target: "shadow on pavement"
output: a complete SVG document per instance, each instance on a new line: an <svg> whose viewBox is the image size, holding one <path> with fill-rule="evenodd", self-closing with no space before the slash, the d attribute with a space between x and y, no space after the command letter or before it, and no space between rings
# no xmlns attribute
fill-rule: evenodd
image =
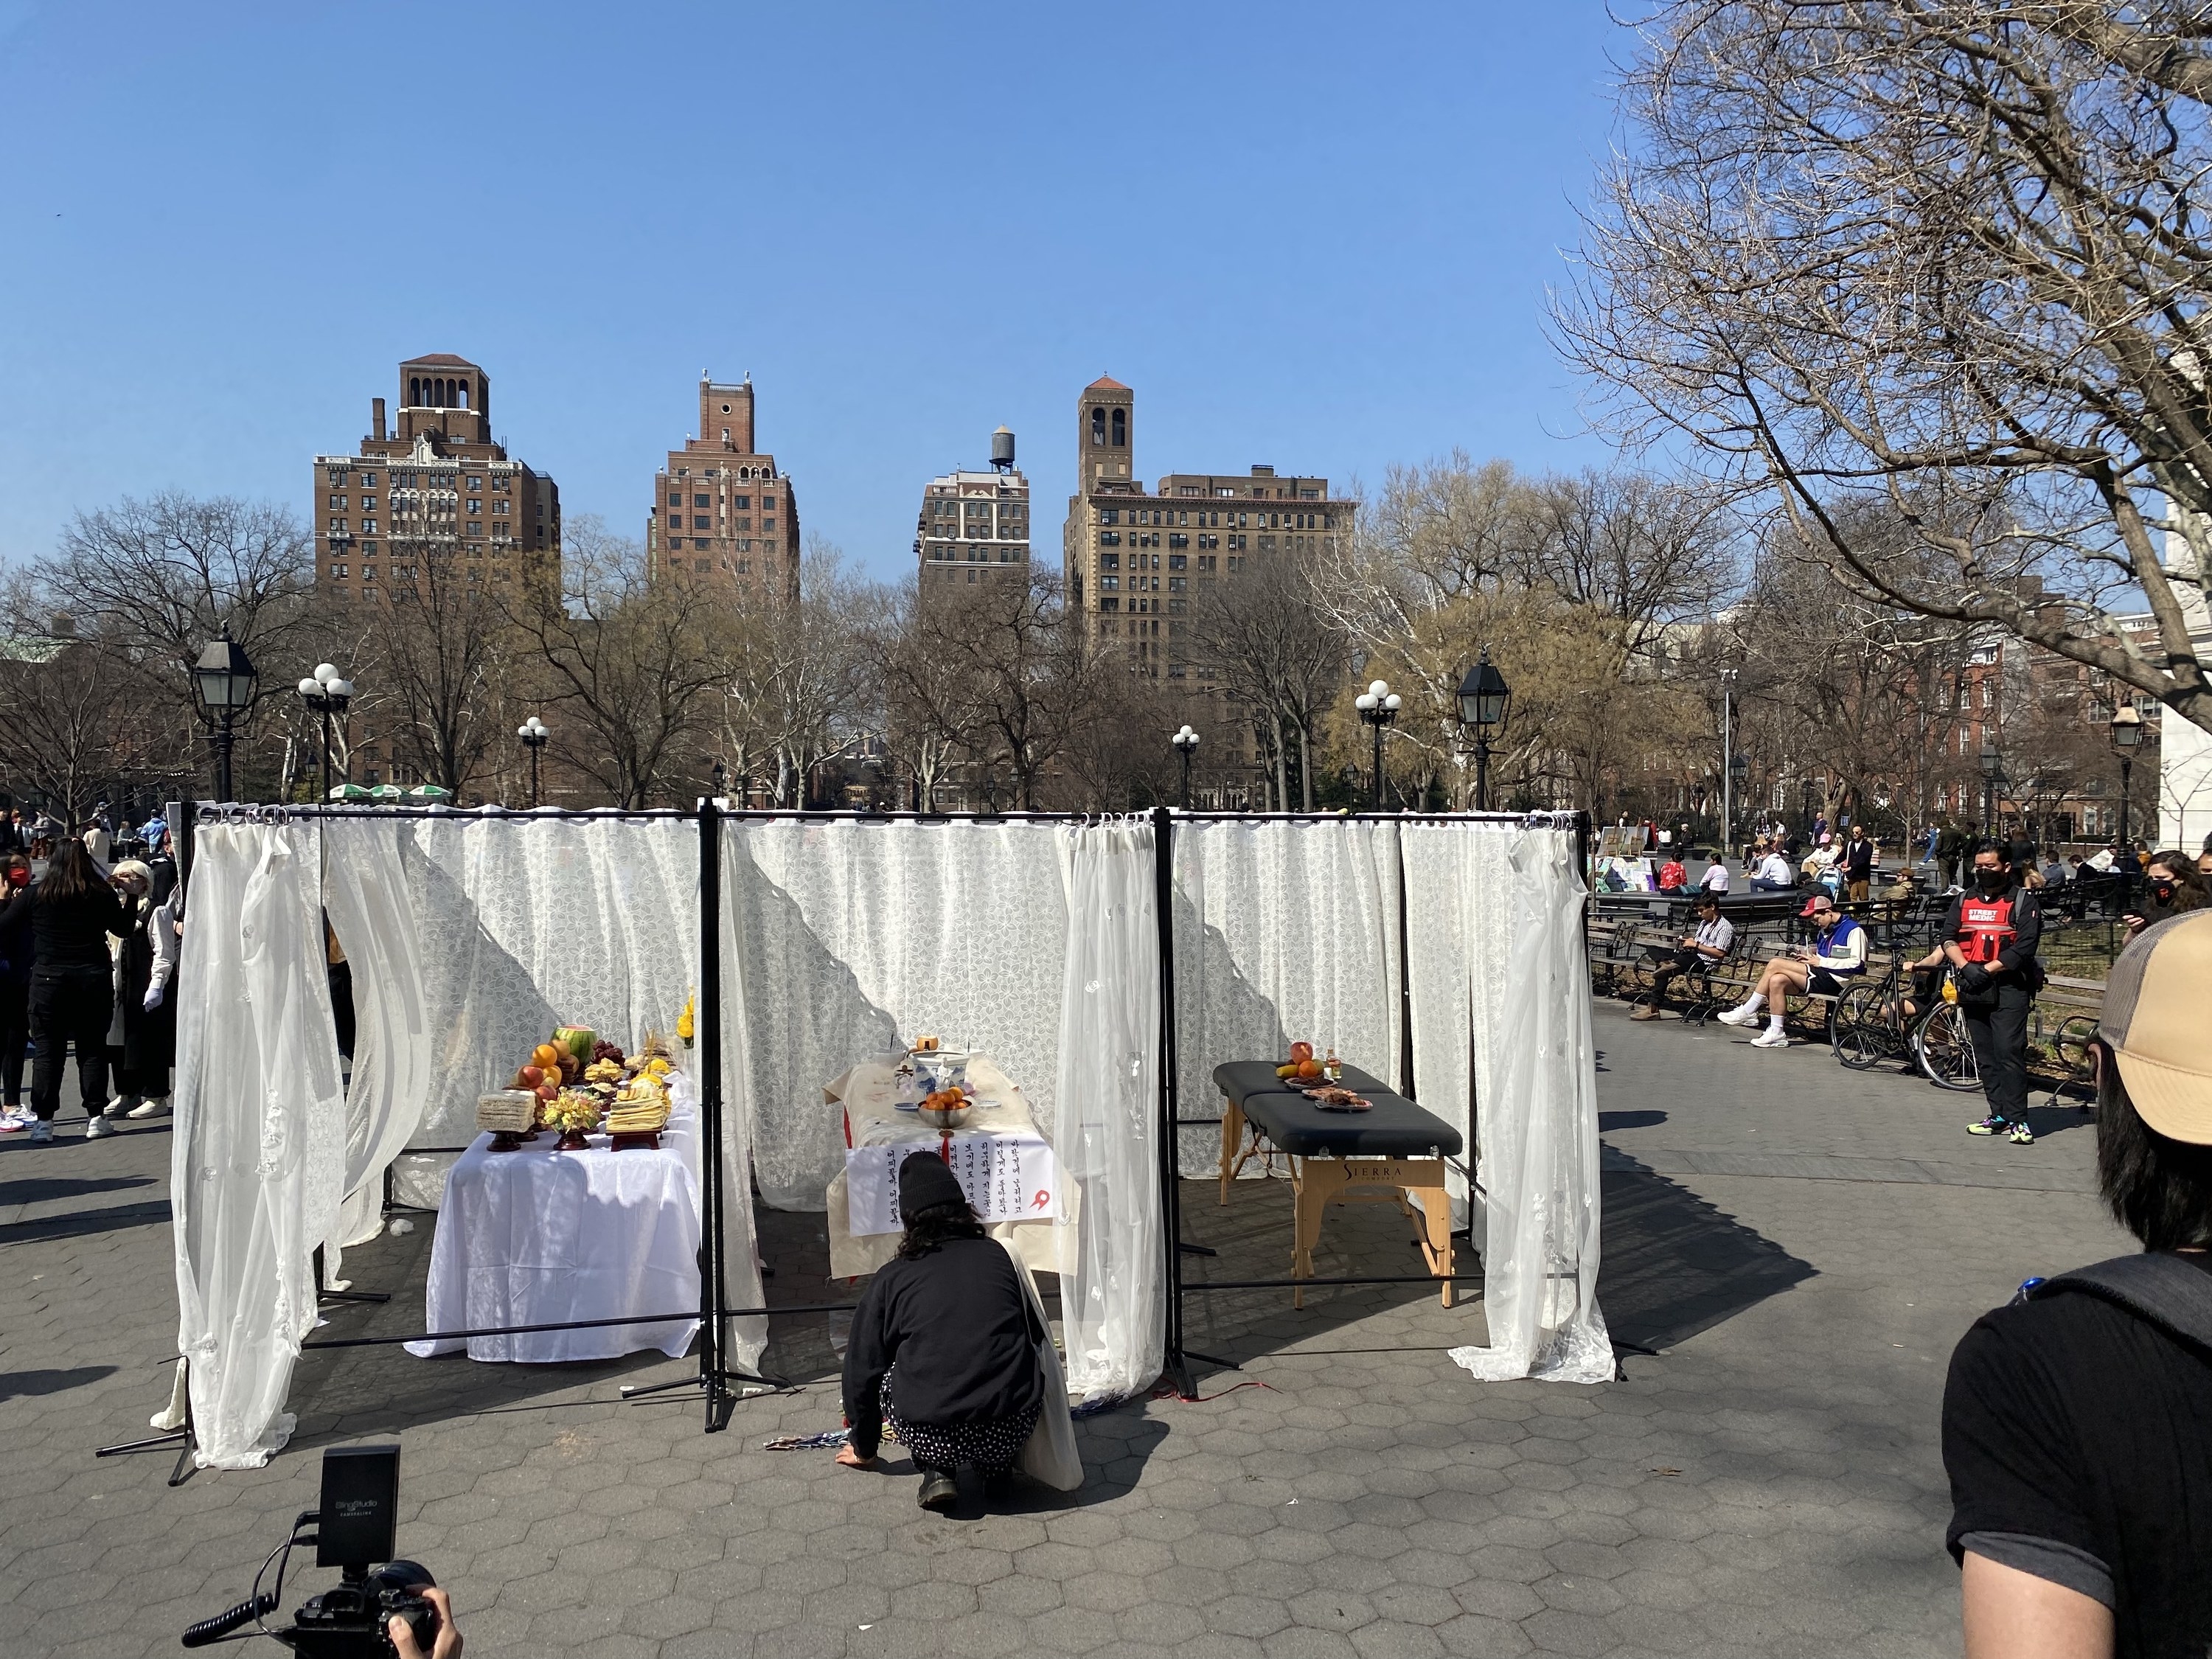
<svg viewBox="0 0 2212 1659"><path fill-rule="evenodd" d="M0 1373L0 1401L21 1397L42 1396L61 1393L92 1383L113 1374L118 1369L112 1365L89 1365L64 1370L31 1370Z"/></svg>
<svg viewBox="0 0 2212 1659"><path fill-rule="evenodd" d="M144 1175L94 1178L32 1177L0 1182L0 1207L50 1202L102 1193L155 1186L155 1178Z"/></svg>
<svg viewBox="0 0 2212 1659"><path fill-rule="evenodd" d="M1672 1347L1815 1275L1817 1270L1683 1187L1639 1166L1632 1170L1606 1170L1601 1177L1604 1251L1597 1292L1608 1328L1617 1344L1659 1351Z"/></svg>

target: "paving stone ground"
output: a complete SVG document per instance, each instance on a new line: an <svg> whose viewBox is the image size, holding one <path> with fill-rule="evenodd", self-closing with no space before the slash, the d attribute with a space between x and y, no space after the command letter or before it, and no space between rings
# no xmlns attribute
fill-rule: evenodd
<svg viewBox="0 0 2212 1659"><path fill-rule="evenodd" d="M170 1653L183 1626L241 1598L263 1555L313 1500L322 1445L396 1437L404 1444L402 1546L452 1589L473 1653L922 1655L1955 1654L1956 1577L1940 1546L1947 1505L1936 1441L1942 1371L1958 1334L2026 1275L2112 1254L2123 1243L2088 1193L2094 1128L2071 1107L2039 1111L2032 1149L1967 1139L1973 1103L1887 1072L1846 1075L1821 1050L1753 1051L1726 1028L1632 1024L1609 1005L1597 1012L1607 1158L1603 1302L1625 1376L1604 1387L1474 1383L1443 1351L1483 1336L1479 1300L1448 1312L1417 1290L1316 1291L1301 1314L1274 1291L1193 1295L1189 1342L1245 1367L1205 1373L1203 1402L1142 1401L1079 1425L1090 1481L1073 1495L1028 1491L994 1514L973 1494L951 1519L916 1510L911 1471L846 1472L823 1452L766 1452L763 1439L836 1425L836 1317L779 1320L768 1364L803 1388L738 1405L728 1431L707 1437L688 1396L624 1406L618 1386L681 1376L685 1361L525 1369L357 1349L310 1356L295 1380L297 1438L263 1471L201 1474L172 1491L164 1453L94 1461L94 1447L138 1435L167 1395L174 1318L166 1200L168 1134L157 1125L105 1142L0 1146L0 1591L12 1654ZM1286 1189L1246 1182L1225 1211L1195 1182L1185 1200L1190 1234L1222 1249L1192 1272L1239 1278L1282 1271L1289 1237ZM390 1308L334 1312L331 1333L401 1331L419 1317L428 1230L349 1253L355 1281L398 1291ZM1395 1212L1372 1206L1331 1219L1321 1272L1411 1271L1415 1257ZM771 1214L762 1225L781 1300L821 1300L826 1259L817 1218Z"/></svg>

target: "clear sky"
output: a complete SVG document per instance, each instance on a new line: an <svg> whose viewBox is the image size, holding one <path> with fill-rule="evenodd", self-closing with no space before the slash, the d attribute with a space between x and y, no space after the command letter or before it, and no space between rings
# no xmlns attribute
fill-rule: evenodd
<svg viewBox="0 0 2212 1659"><path fill-rule="evenodd" d="M991 428L1011 425L1037 495L1036 552L1055 566L1079 388L1103 372L1136 388L1138 471L1242 471L1256 461L1347 481L1457 447L1541 468L1603 459L1540 332L1544 301L1610 129L1606 58L1625 45L1595 0L1429 4L919 5L246 4L0 0L0 560L42 554L74 510L166 488L308 504L311 456L354 448L404 356L451 350L485 367L509 452L558 479L565 509L641 535L659 459L690 430L699 371L756 381L761 443L795 480L802 520L882 576L907 571L921 484L938 471L985 464Z"/></svg>

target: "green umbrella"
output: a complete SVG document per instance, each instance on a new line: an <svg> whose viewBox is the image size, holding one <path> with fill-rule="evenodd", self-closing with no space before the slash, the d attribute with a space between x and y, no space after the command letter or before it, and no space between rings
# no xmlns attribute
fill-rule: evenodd
<svg viewBox="0 0 2212 1659"><path fill-rule="evenodd" d="M452 792L441 786L427 783L416 787L407 792L410 798L431 800L447 800L452 799Z"/></svg>
<svg viewBox="0 0 2212 1659"><path fill-rule="evenodd" d="M328 799L334 801L353 801L364 800L370 798L370 791L364 787L349 782L334 786L331 788Z"/></svg>
<svg viewBox="0 0 2212 1659"><path fill-rule="evenodd" d="M405 791L397 785L390 784L381 784L368 790L368 799L377 801L397 801L404 798Z"/></svg>

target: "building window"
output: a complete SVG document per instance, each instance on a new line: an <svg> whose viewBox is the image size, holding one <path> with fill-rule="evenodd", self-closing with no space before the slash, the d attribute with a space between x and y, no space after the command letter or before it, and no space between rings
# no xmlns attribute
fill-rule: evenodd
<svg viewBox="0 0 2212 1659"><path fill-rule="evenodd" d="M1113 547L1120 547L1121 539L1119 532L1108 531L1102 533L1099 539L1102 546Z"/></svg>
<svg viewBox="0 0 2212 1659"><path fill-rule="evenodd" d="M773 532L775 528L775 520L771 518L765 518L762 520L760 528L765 532Z"/></svg>
<svg viewBox="0 0 2212 1659"><path fill-rule="evenodd" d="M1107 597L1101 599L1102 611L1107 612L1118 612L1121 601L1116 598Z"/></svg>
<svg viewBox="0 0 2212 1659"><path fill-rule="evenodd" d="M1119 577L1115 575L1101 575L1099 586L1102 592L1118 592L1119 583Z"/></svg>
<svg viewBox="0 0 2212 1659"><path fill-rule="evenodd" d="M1120 567L1120 555L1113 553L1102 555L1101 561L1102 568L1109 570L1117 570Z"/></svg>
<svg viewBox="0 0 2212 1659"><path fill-rule="evenodd" d="M1126 411L1117 407L1112 412L1112 447L1119 448L1127 446L1127 428Z"/></svg>
<svg viewBox="0 0 2212 1659"><path fill-rule="evenodd" d="M1103 407L1094 407L1091 411L1091 442L1096 447L1103 447L1105 442L1105 417Z"/></svg>
<svg viewBox="0 0 2212 1659"><path fill-rule="evenodd" d="M1167 580L1170 592L1182 592L1187 588L1188 580L1187 577L1177 575L1170 575Z"/></svg>
<svg viewBox="0 0 2212 1659"><path fill-rule="evenodd" d="M1170 532L1168 538L1168 545L1171 548L1186 548L1189 543L1189 538L1185 534Z"/></svg>

